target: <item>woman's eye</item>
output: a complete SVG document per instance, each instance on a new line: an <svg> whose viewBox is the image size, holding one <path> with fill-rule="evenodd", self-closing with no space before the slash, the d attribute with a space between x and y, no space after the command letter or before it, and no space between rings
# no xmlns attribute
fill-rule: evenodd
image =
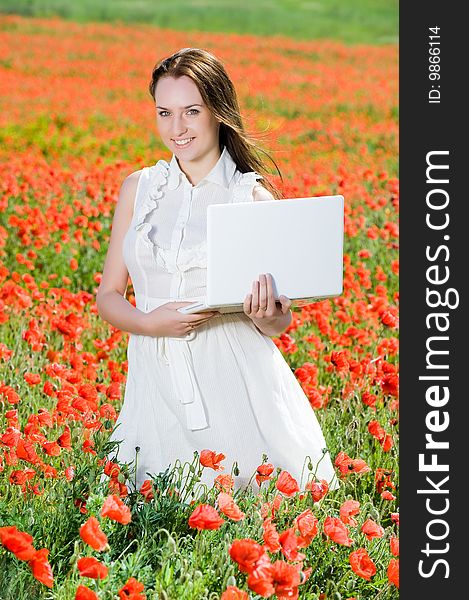
<svg viewBox="0 0 469 600"><path fill-rule="evenodd" d="M198 114L200 111L196 109L191 109L187 112L190 113L194 113ZM160 111L158 114L161 116L166 116L164 115L169 114L168 111Z"/></svg>

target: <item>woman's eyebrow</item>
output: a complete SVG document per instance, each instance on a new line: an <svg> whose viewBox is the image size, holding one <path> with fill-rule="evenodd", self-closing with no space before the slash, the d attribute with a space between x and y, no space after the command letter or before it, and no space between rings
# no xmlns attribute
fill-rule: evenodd
<svg viewBox="0 0 469 600"><path fill-rule="evenodd" d="M187 109L193 106L204 106L201 104L195 104L197 103L193 104L184 107L182 108ZM170 110L164 107L158 106L157 104L156 108L157 108L165 110Z"/></svg>

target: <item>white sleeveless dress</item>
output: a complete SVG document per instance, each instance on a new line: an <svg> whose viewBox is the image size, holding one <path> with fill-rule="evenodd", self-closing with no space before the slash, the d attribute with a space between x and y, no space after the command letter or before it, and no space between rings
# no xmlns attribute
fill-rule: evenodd
<svg viewBox="0 0 469 600"><path fill-rule="evenodd" d="M202 482L211 487L216 476L222 473L230 474L233 461L237 463L239 475L234 477L235 489L246 486L262 460L263 453L267 454L269 463L288 471L304 489L309 472L306 465L301 479L305 457L309 456L319 479L333 480L334 471L324 438L314 412L291 369L270 337L263 335L245 313L217 315L184 338L160 337L130 334L127 351L128 369L123 405L110 440L121 440L118 452L108 457L129 463L135 460L135 448L139 447L136 476L137 488L152 474L164 471L177 460L193 462L195 452L206 449L225 454L222 471L204 468ZM225 146L217 163L209 174L194 187L179 167L174 153L170 163L161 159L153 166L143 168L137 188L133 218L123 241L123 257L133 284L137 309L148 312L169 301L193 301L203 299L206 285L206 208L213 203L253 201L253 189L261 175L255 172L241 174ZM246 293L250 292L251 282L246 282ZM252 489L259 490L253 477ZM133 479L126 484L133 489Z"/></svg>

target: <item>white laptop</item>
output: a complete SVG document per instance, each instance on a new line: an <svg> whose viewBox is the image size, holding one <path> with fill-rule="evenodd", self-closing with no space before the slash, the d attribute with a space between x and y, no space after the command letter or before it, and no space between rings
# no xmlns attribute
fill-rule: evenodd
<svg viewBox="0 0 469 600"><path fill-rule="evenodd" d="M207 286L205 299L178 309L182 313L189 314L215 310L223 313L242 312L245 297L251 290L253 281L259 278L259 274L268 273L272 274L275 298L285 294L292 302L293 306L299 306L323 299L342 295L343 284L344 199L342 195L287 199L242 203L213 204L207 208Z"/></svg>

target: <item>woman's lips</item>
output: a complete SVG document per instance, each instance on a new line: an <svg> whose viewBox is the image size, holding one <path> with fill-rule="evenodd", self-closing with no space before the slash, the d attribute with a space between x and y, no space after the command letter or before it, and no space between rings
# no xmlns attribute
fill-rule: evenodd
<svg viewBox="0 0 469 600"><path fill-rule="evenodd" d="M177 148L185 148L192 144L192 143L195 138L196 137L192 137L191 141L185 144L178 144L177 145L176 140L173 140L174 143ZM183 139L187 139L189 138L185 138Z"/></svg>

